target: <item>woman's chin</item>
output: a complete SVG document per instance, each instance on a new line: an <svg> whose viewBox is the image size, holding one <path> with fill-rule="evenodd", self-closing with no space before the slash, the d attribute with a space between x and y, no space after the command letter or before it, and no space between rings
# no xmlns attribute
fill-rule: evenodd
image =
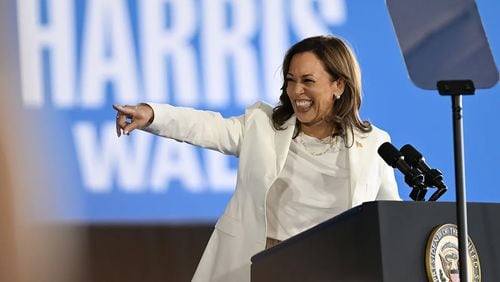
<svg viewBox="0 0 500 282"><path fill-rule="evenodd" d="M314 115L310 112L312 111L297 111L296 114L297 119L302 123L304 124L312 122L314 119Z"/></svg>

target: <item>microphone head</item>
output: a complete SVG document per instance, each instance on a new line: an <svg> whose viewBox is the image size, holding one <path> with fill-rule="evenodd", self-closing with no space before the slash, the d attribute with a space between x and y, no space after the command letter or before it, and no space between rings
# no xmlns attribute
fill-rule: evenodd
<svg viewBox="0 0 500 282"><path fill-rule="evenodd" d="M404 156L389 142L384 142L378 149L378 153L390 167L396 168L396 164L398 160L402 158Z"/></svg>
<svg viewBox="0 0 500 282"><path fill-rule="evenodd" d="M423 155L412 146L409 144L407 144L403 146L400 151L403 155L405 160L409 165L413 167L417 165L417 163L421 160L423 160Z"/></svg>

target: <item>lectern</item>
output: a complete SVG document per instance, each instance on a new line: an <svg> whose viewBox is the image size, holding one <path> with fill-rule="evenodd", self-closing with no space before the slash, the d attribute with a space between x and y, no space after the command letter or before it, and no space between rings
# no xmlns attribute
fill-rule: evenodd
<svg viewBox="0 0 500 282"><path fill-rule="evenodd" d="M433 202L376 201L364 203L320 224L252 257L251 282L274 281L300 282L311 281L395 281L418 282L427 281L425 254L428 239L433 229L437 226L448 223L456 224L456 210L455 203ZM475 246L480 259L482 281L500 281L500 203L468 203L469 215L469 235Z"/></svg>

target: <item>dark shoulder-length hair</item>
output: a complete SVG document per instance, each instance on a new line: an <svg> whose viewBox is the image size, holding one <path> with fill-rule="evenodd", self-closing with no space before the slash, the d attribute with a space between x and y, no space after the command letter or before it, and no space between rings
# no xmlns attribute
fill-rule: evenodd
<svg viewBox="0 0 500 282"><path fill-rule="evenodd" d="M359 110L362 100L361 72L356 58L350 47L343 41L337 37L331 36L317 36L304 39L291 47L287 52L284 58L282 67L283 83L281 88L280 103L273 110L272 118L273 126L278 130L284 130L283 125L294 113L291 102L286 92L287 86L287 82L286 77L289 71L290 63L294 55L299 53L310 52L314 53L318 59L322 62L324 68L330 74L332 81L339 79L343 80L345 83L344 91L340 98L333 103L333 116L328 120L333 124L334 128L333 136L342 136L346 141L346 134L347 130L353 131L354 127L358 129L362 132L370 132L372 128L371 124L367 121L363 121L359 115ZM300 122L297 121L298 129L296 135L300 130Z"/></svg>

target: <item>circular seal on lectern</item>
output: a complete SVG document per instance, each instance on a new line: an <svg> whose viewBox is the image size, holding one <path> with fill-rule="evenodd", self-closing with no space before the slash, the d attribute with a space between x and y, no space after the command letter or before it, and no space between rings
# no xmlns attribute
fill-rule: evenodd
<svg viewBox="0 0 500 282"><path fill-rule="evenodd" d="M459 274L459 262L458 239L458 230L456 224L445 224L435 227L428 239L426 249L425 262L428 281L435 282L456 282L460 281ZM470 237L468 237L467 257L469 269L469 281L477 282L481 282L481 273L479 257L475 247Z"/></svg>

